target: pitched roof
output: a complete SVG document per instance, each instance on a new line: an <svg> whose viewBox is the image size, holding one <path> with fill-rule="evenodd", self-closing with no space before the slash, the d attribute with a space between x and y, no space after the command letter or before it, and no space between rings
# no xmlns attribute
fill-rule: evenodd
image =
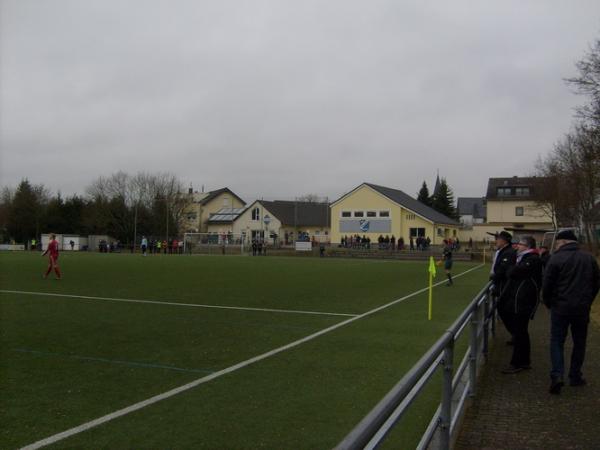
<svg viewBox="0 0 600 450"><path fill-rule="evenodd" d="M220 223L231 223L237 219L245 210L247 208L223 208L215 213L211 213L207 223L215 224Z"/></svg>
<svg viewBox="0 0 600 450"><path fill-rule="evenodd" d="M504 199L509 199L516 198L520 200L531 200L535 197L536 184L542 179L537 177L515 177L493 178L489 178L487 190L486 198L494 200L499 198ZM529 188L529 195L515 195L515 188ZM498 188L511 188L511 194L498 196Z"/></svg>
<svg viewBox="0 0 600 450"><path fill-rule="evenodd" d="M259 202L280 221L282 225L301 226L309 226L330 227L329 212L329 203L322 203L294 201L266 201L260 200Z"/></svg>
<svg viewBox="0 0 600 450"><path fill-rule="evenodd" d="M246 204L246 202L238 196L232 191L227 187L216 190L208 192L206 196L199 200L199 203L203 205L207 204L209 202L221 194L226 193L228 193L237 198L241 203Z"/></svg>
<svg viewBox="0 0 600 450"><path fill-rule="evenodd" d="M458 222L442 214L430 207L422 203L400 190L385 187L368 183L363 183L398 204L435 223L453 225L459 225Z"/></svg>
<svg viewBox="0 0 600 450"><path fill-rule="evenodd" d="M462 216L465 215L472 215L475 219L485 218L487 214L485 202L485 198L481 197L462 197L457 199L457 204L458 214Z"/></svg>

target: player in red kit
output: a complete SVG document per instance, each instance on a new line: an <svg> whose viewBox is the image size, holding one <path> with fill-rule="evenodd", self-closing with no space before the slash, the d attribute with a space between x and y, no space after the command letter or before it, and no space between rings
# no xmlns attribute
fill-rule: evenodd
<svg viewBox="0 0 600 450"><path fill-rule="evenodd" d="M43 278L47 278L48 274L54 269L57 279L61 279L61 273L58 264L58 258L59 254L58 247L58 243L56 240L56 235L51 233L50 237L50 241L46 250L41 256L45 256L47 253L49 257L49 264L46 272Z"/></svg>

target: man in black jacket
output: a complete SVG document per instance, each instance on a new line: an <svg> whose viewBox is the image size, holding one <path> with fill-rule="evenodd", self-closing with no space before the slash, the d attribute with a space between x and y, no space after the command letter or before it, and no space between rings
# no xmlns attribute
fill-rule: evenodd
<svg viewBox="0 0 600 450"><path fill-rule="evenodd" d="M494 284L495 294L500 298L497 305L498 313L507 330L513 336L511 317L506 314L506 309L503 304L502 293L505 289L508 278L507 274L510 267L514 266L516 262L516 251L511 247L512 235L505 231L496 234L496 252L494 256L490 279Z"/></svg>
<svg viewBox="0 0 600 450"><path fill-rule="evenodd" d="M579 249L576 235L570 230L563 230L556 235L557 249L550 259L545 269L543 287L543 299L546 306L551 309L551 338L550 349L552 365L550 393L559 394L564 383L564 344L570 325L573 341L569 377L571 386L581 386L586 384L581 371L584 360L590 311L591 305L600 288L600 271L597 263L593 256L583 252Z"/></svg>
<svg viewBox="0 0 600 450"><path fill-rule="evenodd" d="M513 354L509 366L501 371L506 374L513 374L530 368L530 341L528 331L529 322L532 318L538 304L542 281L542 263L535 249L537 244L532 236L523 236L517 244L516 265L508 268L506 284L499 299L499 310L511 327L513 335Z"/></svg>

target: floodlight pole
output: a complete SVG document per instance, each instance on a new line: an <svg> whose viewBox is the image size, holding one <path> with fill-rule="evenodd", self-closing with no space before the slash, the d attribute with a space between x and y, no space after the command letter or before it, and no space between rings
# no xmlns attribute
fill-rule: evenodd
<svg viewBox="0 0 600 450"><path fill-rule="evenodd" d="M133 250L134 254L136 250L137 236L137 212L138 206L137 202L136 202L134 210L134 235Z"/></svg>

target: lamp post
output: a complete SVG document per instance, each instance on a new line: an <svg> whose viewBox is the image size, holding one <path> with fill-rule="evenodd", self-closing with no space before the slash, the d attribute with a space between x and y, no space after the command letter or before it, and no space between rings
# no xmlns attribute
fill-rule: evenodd
<svg viewBox="0 0 600 450"><path fill-rule="evenodd" d="M263 221L265 224L266 225L267 239L269 238L269 225L271 221L271 219L269 215L268 214L263 217Z"/></svg>

